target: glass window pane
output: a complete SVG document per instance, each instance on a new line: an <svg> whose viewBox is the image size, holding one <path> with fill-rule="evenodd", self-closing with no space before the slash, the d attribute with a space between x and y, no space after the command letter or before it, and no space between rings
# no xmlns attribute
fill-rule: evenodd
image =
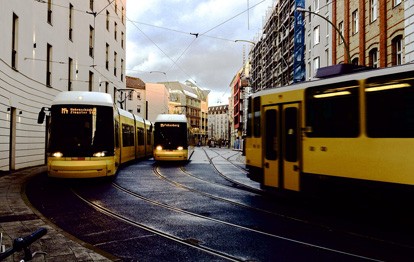
<svg viewBox="0 0 414 262"><path fill-rule="evenodd" d="M388 138L393 137L397 138L400 137L409 138L414 137L414 78L404 78L406 74L395 74L391 76L382 76L367 80L366 93L367 136L372 137L383 137Z"/></svg>
<svg viewBox="0 0 414 262"><path fill-rule="evenodd" d="M359 134L359 95L357 81L348 82L306 89L306 126L312 131L306 134L310 137L357 137Z"/></svg>

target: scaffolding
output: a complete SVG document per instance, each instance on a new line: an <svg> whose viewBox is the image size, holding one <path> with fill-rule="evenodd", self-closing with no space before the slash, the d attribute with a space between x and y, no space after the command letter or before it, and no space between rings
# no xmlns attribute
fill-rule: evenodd
<svg viewBox="0 0 414 262"><path fill-rule="evenodd" d="M284 1L276 2L268 11L266 15L266 20L264 24L262 36L250 53L252 64L252 85L254 92L264 89L283 86L293 83L294 49L294 33L295 35L294 24L295 0Z"/></svg>

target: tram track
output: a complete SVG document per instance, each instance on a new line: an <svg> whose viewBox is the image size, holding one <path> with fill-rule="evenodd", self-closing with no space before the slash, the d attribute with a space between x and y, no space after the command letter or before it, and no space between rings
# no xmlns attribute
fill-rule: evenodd
<svg viewBox="0 0 414 262"><path fill-rule="evenodd" d="M254 229L217 219L198 214L150 199L130 190L115 183L110 184L116 189L135 198L138 198L151 205L152 205L175 212L181 213L187 215L215 223L221 224L226 226L276 239L304 246L310 248L317 249L346 256L369 261L382 261L376 259L351 253L314 244L262 231ZM157 229L137 221L110 209L96 202L89 200L74 190L71 191L80 199L88 205L95 209L96 211L120 221L141 229L148 231L148 232L175 242L207 253L228 261L245 261L245 258L235 256L213 249L201 244L197 239L193 238L187 239L183 239L174 235Z"/></svg>
<svg viewBox="0 0 414 262"><path fill-rule="evenodd" d="M262 231L210 217L199 214L171 205L152 199L131 190L117 183L113 182L110 185L115 189L131 197L139 199L150 205L152 205L163 209L167 209L172 212L176 212L184 215L218 224L238 230L246 231L266 237L288 242L295 244L304 246L308 248L322 250L325 252L334 253L354 258L372 261L382 261L373 258L359 255L307 242ZM102 200L98 201L89 199L81 193L77 192L77 190L72 188L71 191L80 199L85 203L99 212L120 221L143 230L145 230L153 234L198 250L228 261L245 261L245 257L235 256L219 250L216 250L203 244L203 242L197 240L197 236L193 238L182 238L176 235L165 232L147 224L139 222L132 218L127 216L122 213L111 208L109 204ZM176 182L172 185L179 186L181 189L190 190ZM219 198L215 200L228 201ZM252 209L253 210L258 211L257 207ZM199 191L191 191L199 194ZM263 210L259 210L262 212L270 212ZM241 206L246 208L246 204ZM307 221L298 221L302 223ZM170 183L174 181L166 181ZM331 229L327 228L328 232ZM160 177L161 179L165 180L164 178Z"/></svg>
<svg viewBox="0 0 414 262"><path fill-rule="evenodd" d="M212 160L213 160L214 157L209 156L204 148L202 148L204 153L206 156L209 162L214 168L219 175L226 180L238 186L237 187L237 188L241 188L246 190L250 192L261 194L262 195L267 193L263 190L253 187L231 178L230 177L223 174L217 167ZM225 159L233 166L240 170L247 176L247 171L230 161L230 158L238 154L238 152L237 152L232 155L226 158L223 159ZM222 157L216 151L212 150L209 150L217 154L215 157L219 156Z"/></svg>
<svg viewBox="0 0 414 262"><path fill-rule="evenodd" d="M327 225L284 214L248 205L221 197L202 191L192 188L180 183L173 180L164 175L162 175L157 166L153 168L154 173L161 179L175 186L210 198L216 200L228 203L239 207L258 212L275 216L281 218L320 228L324 230L332 232L336 232L355 237L363 239L371 240L392 245L397 246L408 248L412 248L414 247L405 244L396 242L373 236L364 234L356 231L348 231L340 229ZM240 187L236 186L229 186L214 182L203 179L193 175L185 170L184 166L180 166L179 169L186 175L198 180L225 188L240 189ZM211 164L219 175L223 177L228 181L233 182L233 181L219 171L211 161L214 157L212 158L208 157ZM243 187L245 185L236 181L235 184L239 185ZM267 195L260 190L261 195ZM233 156L229 156L231 157L226 158L227 160ZM254 189L253 193L257 193ZM218 153L217 156L221 156ZM206 153L207 157L209 155Z"/></svg>
<svg viewBox="0 0 414 262"><path fill-rule="evenodd" d="M198 242L191 239L183 239L173 235L151 227L146 225L142 223L137 222L130 218L129 218L101 205L82 196L79 193L72 189L73 194L77 196L81 200L88 205L93 208L97 211L103 214L130 225L137 228L142 229L156 235L167 239L180 244L193 248L217 257L229 261L244 261L244 259L227 254L198 244ZM143 200L154 205L166 208L166 205L152 201L143 197L139 197L138 194L131 194L132 192L127 193ZM115 188L116 188L125 192L129 192L122 189L122 187L113 184ZM173 210L171 207L169 209Z"/></svg>

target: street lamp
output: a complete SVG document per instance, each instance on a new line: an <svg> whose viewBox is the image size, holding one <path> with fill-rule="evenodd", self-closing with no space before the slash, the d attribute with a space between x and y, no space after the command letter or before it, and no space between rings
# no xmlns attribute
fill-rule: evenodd
<svg viewBox="0 0 414 262"><path fill-rule="evenodd" d="M166 75L166 72L160 71L150 71L150 74L155 73L160 73Z"/></svg>
<svg viewBox="0 0 414 262"><path fill-rule="evenodd" d="M255 45L256 43L252 41L246 40L234 40L234 42L244 42L249 43Z"/></svg>
<svg viewBox="0 0 414 262"><path fill-rule="evenodd" d="M323 16L319 14L308 10L303 8L296 8L296 11L304 13L310 13L315 15L323 19L329 23L329 24L333 26L333 28L337 31L343 42L346 50L348 61L349 62L351 61L350 52L348 44L345 40L344 35L343 37L342 33L330 20Z"/></svg>

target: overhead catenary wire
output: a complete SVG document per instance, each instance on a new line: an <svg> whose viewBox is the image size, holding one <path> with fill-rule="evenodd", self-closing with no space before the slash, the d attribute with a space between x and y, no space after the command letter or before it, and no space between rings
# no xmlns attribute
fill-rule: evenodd
<svg viewBox="0 0 414 262"><path fill-rule="evenodd" d="M248 5L246 10L244 10L209 29L202 33L185 32L185 31L159 26L153 25L146 23L131 20L125 14L125 21L131 23L137 29L167 58L173 63L171 67L172 68L175 66L191 80L195 83L197 82L178 64L179 60L182 59L196 40L201 39L199 38L204 37L230 42L234 42L234 39L227 39L227 38L208 35L208 33L218 28L239 16L245 13L266 1L267 0L263 0L253 5ZM150 26L151 27L183 34L186 34L194 38L184 49L177 58L176 61L170 56L150 37L141 29L138 25ZM72 8L72 10L88 14L93 14L94 16L103 15L102 12L110 6L112 6L112 9L116 8L120 11L125 11L124 8L117 7L112 3L115 1L110 1L105 7L98 12L93 12ZM63 8L69 9L69 7L58 4L52 2L51 5ZM124 70L131 71L138 71L140 70L126 69ZM46 3L45 1L33 0L42 3ZM119 19L121 17L117 16L115 18ZM224 96L226 92L224 92L222 96Z"/></svg>

